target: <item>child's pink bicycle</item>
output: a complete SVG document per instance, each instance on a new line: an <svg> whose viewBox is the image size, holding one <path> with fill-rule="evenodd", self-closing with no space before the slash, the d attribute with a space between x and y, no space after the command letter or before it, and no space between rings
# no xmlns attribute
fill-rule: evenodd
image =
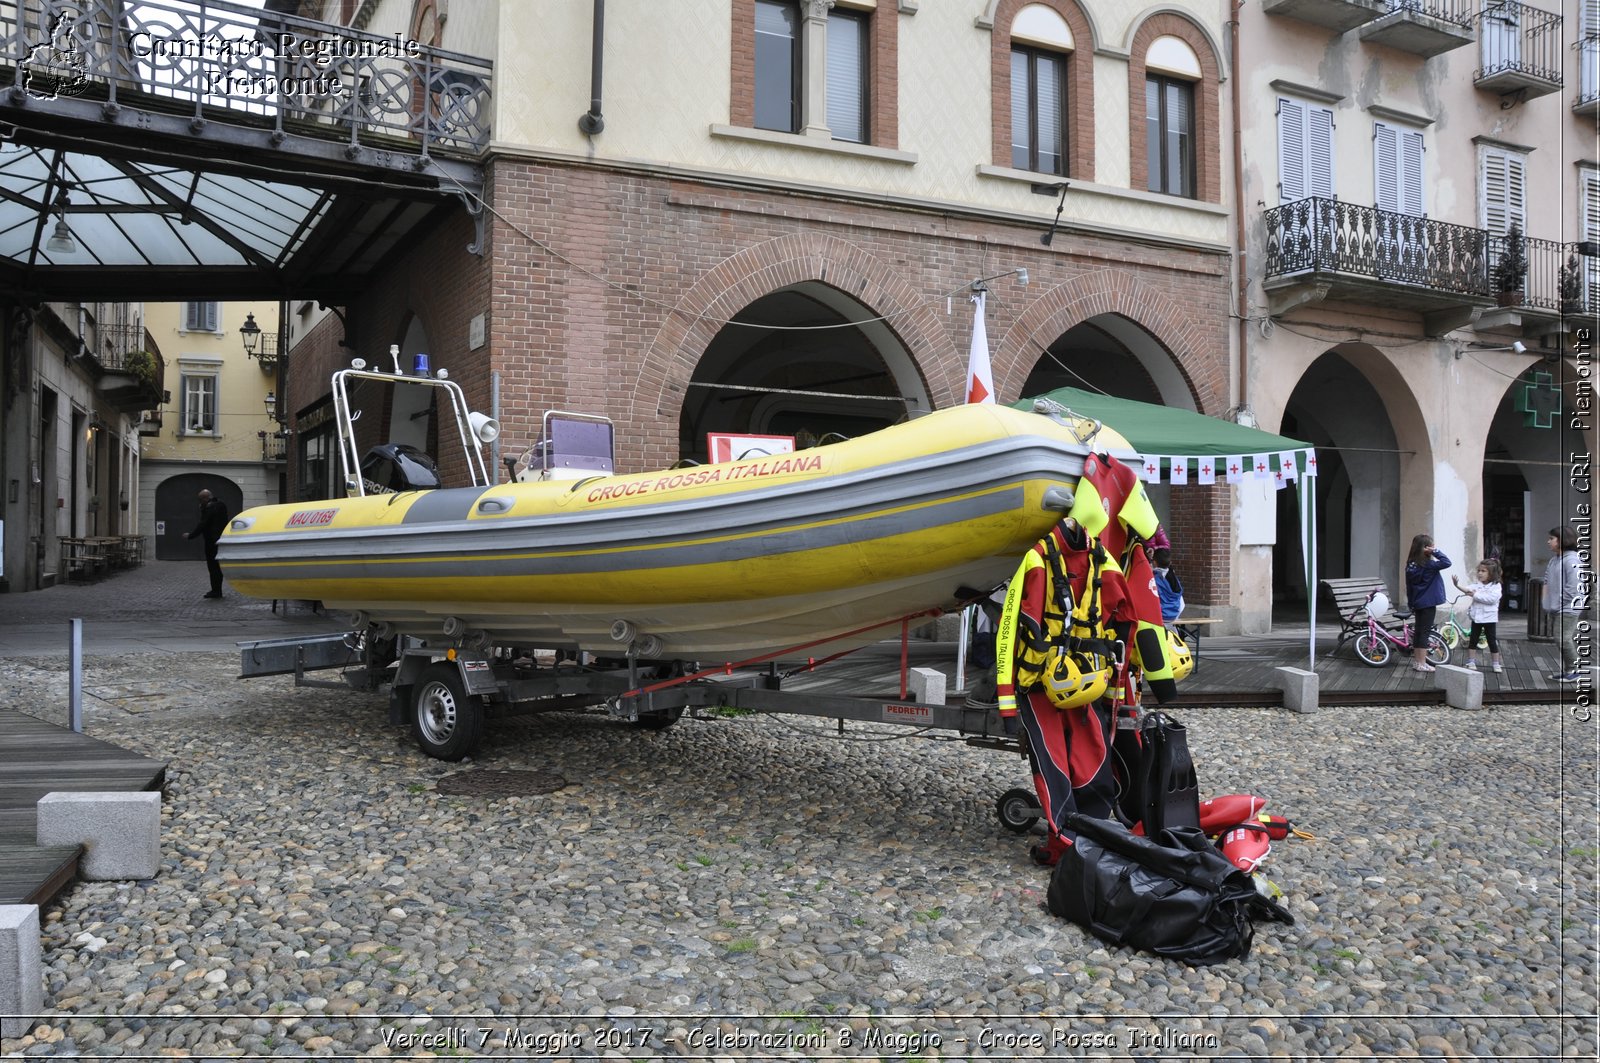
<svg viewBox="0 0 1600 1063"><path fill-rule="evenodd" d="M1365 608L1367 616L1367 630L1355 638L1354 646L1357 656L1370 667L1381 667L1388 664L1395 650L1403 654L1411 654L1414 635L1411 614L1391 611L1387 596L1380 591L1374 591L1368 598ZM1427 660L1435 666L1449 662L1451 650L1437 629L1429 633ZM1400 623L1398 634L1391 631L1388 625L1391 621Z"/></svg>

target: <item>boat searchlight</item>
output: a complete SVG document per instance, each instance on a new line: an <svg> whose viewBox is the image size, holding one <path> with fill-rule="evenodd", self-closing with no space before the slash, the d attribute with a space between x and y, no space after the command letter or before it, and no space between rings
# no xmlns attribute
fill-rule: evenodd
<svg viewBox="0 0 1600 1063"><path fill-rule="evenodd" d="M473 412L468 415L469 425L474 436L483 443L492 443L500 435L500 426L497 420L479 412Z"/></svg>

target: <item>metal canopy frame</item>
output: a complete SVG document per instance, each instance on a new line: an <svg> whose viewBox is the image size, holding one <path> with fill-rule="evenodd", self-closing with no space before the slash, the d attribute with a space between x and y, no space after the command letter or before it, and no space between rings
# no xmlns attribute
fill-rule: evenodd
<svg viewBox="0 0 1600 1063"><path fill-rule="evenodd" d="M130 6L118 0L19 0L16 20L0 21L0 286L27 301L74 299L231 299L289 295L342 304L355 297L371 273L464 203L476 226L474 252L483 247L480 156L488 143L490 62L429 47L395 55L390 38L218 0L154 0ZM319 72L360 91L317 97L216 92L217 77L309 76ZM134 43L161 34L176 40L251 42L237 54L142 60ZM360 53L319 63L279 46L283 33ZM53 252L46 246L61 221L72 232L73 253Z"/></svg>

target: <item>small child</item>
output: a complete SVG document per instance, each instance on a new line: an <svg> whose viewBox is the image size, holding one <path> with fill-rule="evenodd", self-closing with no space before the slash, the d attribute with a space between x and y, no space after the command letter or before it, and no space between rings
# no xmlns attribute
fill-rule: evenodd
<svg viewBox="0 0 1600 1063"><path fill-rule="evenodd" d="M1476 569L1477 582L1463 586L1458 577L1452 576L1452 581L1458 590L1473 595L1468 613L1471 624L1468 640L1467 668L1477 669L1476 655L1480 633L1485 637L1491 654L1493 671L1501 674L1504 670L1497 637L1498 612L1501 595L1501 567L1496 559L1485 559L1479 563Z"/></svg>

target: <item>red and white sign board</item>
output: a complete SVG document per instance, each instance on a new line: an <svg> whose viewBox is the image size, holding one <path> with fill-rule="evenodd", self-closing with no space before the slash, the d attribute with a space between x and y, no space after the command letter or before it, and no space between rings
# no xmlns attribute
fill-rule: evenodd
<svg viewBox="0 0 1600 1063"><path fill-rule="evenodd" d="M795 437L786 435L763 435L720 433L707 433L709 460L713 464L749 458L761 457L783 453L792 453L795 448Z"/></svg>

